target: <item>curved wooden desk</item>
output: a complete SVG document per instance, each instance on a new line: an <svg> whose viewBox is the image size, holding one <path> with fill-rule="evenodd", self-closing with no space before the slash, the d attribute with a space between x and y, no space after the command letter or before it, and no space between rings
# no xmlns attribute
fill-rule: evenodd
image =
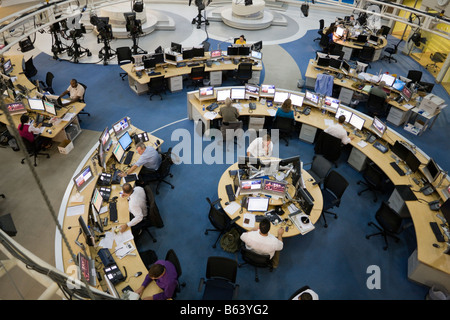
<svg viewBox="0 0 450 320"><path fill-rule="evenodd" d="M79 166L75 175L85 167L90 165L95 177L81 192L78 192L74 185L73 181L70 181L60 208L58 219L69 243L75 255L83 251L75 242L78 236L80 230L78 221L79 215L67 215L68 208L79 205L84 205L84 211L81 215L87 224L89 220L89 209L92 193L97 186L96 182L103 170L93 158L97 151L98 142L86 156ZM115 248L109 249L122 274L128 274L126 280L119 283L115 286L118 293L122 294L121 290L129 285L134 290L138 289L143 281L147 273L147 269L141 259L133 239L130 241L136 249L131 252L135 255L127 255L121 259L114 254ZM118 222L113 222L109 221L109 210L99 216L103 219L108 216L108 223L104 228L104 232L113 230L116 226L127 223L130 219L127 199L120 196L121 184L111 186L111 194L110 199L117 196L117 204ZM59 231L57 229L55 240L55 251L56 267L65 272L73 275L75 264L68 249L62 241ZM88 247L82 234L77 240L84 244L88 251L88 255L96 261L96 268L104 278L103 265L97 254L100 247ZM153 280L150 285L146 288L142 296L147 296L155 294L161 291ZM113 143L106 155L106 161L110 163L116 163L115 159L108 160L113 157L112 152L113 146L117 142L111 128L111 135ZM148 135L150 140L144 144L156 148L158 139L162 145L162 140L152 135ZM134 141L130 150L135 151L133 158L132 163L138 159L139 155L136 151ZM97 280L97 288L104 291L107 290L103 281L99 284ZM116 169L124 170L127 166L123 164L116 164ZM130 134L142 132L134 127ZM137 278L133 276L139 271L143 274ZM103 202L103 206L108 206L108 203Z"/></svg>
<svg viewBox="0 0 450 320"><path fill-rule="evenodd" d="M311 223L315 224L321 216L323 205L323 199L321 190L318 185L313 185L313 180L310 174L303 169L302 174L307 189L314 199L314 206L310 214L310 219ZM233 185L233 180L229 174L229 170L238 170L238 163L235 163L228 168L222 175L218 184L218 197L222 200L220 201L222 208L225 208L228 201L228 197L225 186L229 184ZM280 218L287 219L289 213L288 208L288 204L283 205L282 200L278 200L270 199L269 204L269 211L275 206L282 206L284 213ZM245 229L243 220L243 215L248 212L244 207L241 214L239 210L229 218L233 219L237 216L242 217L236 221L236 224ZM290 225L288 232L284 232L283 237L292 237L300 234L300 232L294 225ZM278 226L271 226L270 233L277 237ZM293 185L289 184L288 192L291 196L294 195L295 190ZM243 196L241 195L236 198L235 202L240 204ZM312 181L309 181L310 178Z"/></svg>

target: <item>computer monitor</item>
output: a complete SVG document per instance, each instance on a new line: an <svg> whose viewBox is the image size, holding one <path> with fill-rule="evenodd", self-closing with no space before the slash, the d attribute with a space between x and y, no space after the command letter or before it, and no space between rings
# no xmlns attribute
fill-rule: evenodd
<svg viewBox="0 0 450 320"><path fill-rule="evenodd" d="M356 42L363 43L367 42L367 37L368 39L367 35L359 34L357 37Z"/></svg>
<svg viewBox="0 0 450 320"><path fill-rule="evenodd" d="M42 102L44 103L44 107L46 112L51 114L55 116L57 115L56 109L54 105L54 104L51 103L45 100Z"/></svg>
<svg viewBox="0 0 450 320"><path fill-rule="evenodd" d="M177 62L176 55L168 53L165 53L165 54L164 58L166 63L170 63L173 64Z"/></svg>
<svg viewBox="0 0 450 320"><path fill-rule="evenodd" d="M13 103L7 104L7 107L10 114L13 115L22 114L27 113L27 110L22 102L15 102Z"/></svg>
<svg viewBox="0 0 450 320"><path fill-rule="evenodd" d="M353 126L356 129L361 131L363 128L365 123L365 119L364 119L356 114L354 113L352 113L352 115L350 119L349 124Z"/></svg>
<svg viewBox="0 0 450 320"><path fill-rule="evenodd" d="M120 138L123 133L131 129L131 122L130 118L126 117L124 117L124 118L120 120L113 124L113 126L112 126L116 137L119 138Z"/></svg>
<svg viewBox="0 0 450 320"><path fill-rule="evenodd" d="M274 96L273 103L276 104L282 104L285 100L289 98L289 92L280 91L276 90Z"/></svg>
<svg viewBox="0 0 450 320"><path fill-rule="evenodd" d="M260 88L259 86L254 84L246 83L245 86L245 93L246 99L253 98L259 98Z"/></svg>
<svg viewBox="0 0 450 320"><path fill-rule="evenodd" d="M275 85L267 84L262 84L260 88L260 97L269 98L270 98L274 97L275 91Z"/></svg>
<svg viewBox="0 0 450 320"><path fill-rule="evenodd" d="M95 188L91 199L91 203L97 214L101 213L100 212L103 201L103 198L100 193L98 189L99 188Z"/></svg>
<svg viewBox="0 0 450 320"><path fill-rule="evenodd" d="M450 198L449 198L441 205L440 210L442 214L446 221L448 227L450 224Z"/></svg>
<svg viewBox="0 0 450 320"><path fill-rule="evenodd" d="M116 144L113 149L113 154L115 157L117 161L117 162L121 163L123 159L125 152L125 151L122 147L120 143L116 143Z"/></svg>
<svg viewBox="0 0 450 320"><path fill-rule="evenodd" d="M344 74L348 75L350 72L350 68L351 70L350 66L347 61L343 60L341 66L341 70Z"/></svg>
<svg viewBox="0 0 450 320"><path fill-rule="evenodd" d="M150 59L145 59L143 60L143 64L145 69L151 69L156 67L156 59L152 58L148 58Z"/></svg>
<svg viewBox="0 0 450 320"><path fill-rule="evenodd" d="M256 194L261 192L263 188L263 185L264 179L250 179L246 180L241 180L239 185L240 191L239 190L240 195L251 194Z"/></svg>
<svg viewBox="0 0 450 320"><path fill-rule="evenodd" d="M373 120L372 124L370 128L372 132L376 134L377 136L381 138L386 130L387 127L385 123L383 123L380 119L375 116L373 119Z"/></svg>
<svg viewBox="0 0 450 320"><path fill-rule="evenodd" d="M396 79L397 78L393 76L385 73L381 75L380 82L383 81L384 81L387 87L391 87L393 86Z"/></svg>
<svg viewBox="0 0 450 320"><path fill-rule="evenodd" d="M219 102L223 102L227 99L225 98L231 98L231 89L219 89L221 90L216 90L216 101Z"/></svg>
<svg viewBox="0 0 450 320"><path fill-rule="evenodd" d="M328 67L330 64L330 60L332 60L328 57L321 57L319 56L317 60L317 65L321 67Z"/></svg>
<svg viewBox="0 0 450 320"><path fill-rule="evenodd" d="M107 126L103 131L101 135L100 134L99 142L103 150L107 150L111 141L110 132L109 134L109 129Z"/></svg>
<svg viewBox="0 0 450 320"><path fill-rule="evenodd" d="M45 111L45 109L44 104L42 99L28 98L28 104L30 109L36 111Z"/></svg>
<svg viewBox="0 0 450 320"><path fill-rule="evenodd" d="M304 97L304 96L297 94L295 94L291 93L289 97L291 100L292 105L296 107L301 107L303 103Z"/></svg>
<svg viewBox="0 0 450 320"><path fill-rule="evenodd" d="M438 166L432 158L430 158L428 162L423 169L423 172L425 176L430 183L434 182L438 177L440 173L440 170Z"/></svg>
<svg viewBox="0 0 450 320"><path fill-rule="evenodd" d="M89 246L94 246L95 244L94 237L84 220L82 216L80 215L78 219L79 224L83 234L85 238L86 244Z"/></svg>
<svg viewBox="0 0 450 320"><path fill-rule="evenodd" d="M292 181L292 185L296 185L298 181L301 177L302 162L301 161L300 156L292 156L292 157L281 159L279 163L279 170L283 170L288 166L292 165L292 169L290 173L291 175Z"/></svg>
<svg viewBox="0 0 450 320"><path fill-rule="evenodd" d="M317 105L319 100L319 96L316 94L310 91L306 90L304 99L310 102L315 105Z"/></svg>
<svg viewBox="0 0 450 320"><path fill-rule="evenodd" d="M345 31L346 29L342 27L338 26L335 31L336 35L340 36L340 37L344 36Z"/></svg>
<svg viewBox="0 0 450 320"><path fill-rule="evenodd" d="M246 209L250 212L266 212L268 209L269 202L269 198L265 197L249 197L248 200Z"/></svg>
<svg viewBox="0 0 450 320"><path fill-rule="evenodd" d="M177 43L171 42L170 49L173 52L182 53L182 45Z"/></svg>
<svg viewBox="0 0 450 320"><path fill-rule="evenodd" d="M345 123L347 123L349 122L351 118L353 113L351 111L344 109L340 107L338 107L336 111L335 118L337 119L342 115L346 116L345 117Z"/></svg>
<svg viewBox="0 0 450 320"><path fill-rule="evenodd" d="M340 100L329 96L325 96L324 103L324 107L328 110L332 111L336 111L339 106L340 102Z"/></svg>
<svg viewBox="0 0 450 320"><path fill-rule="evenodd" d="M262 58L262 54L261 52L252 50L251 53L251 58L257 60L261 60Z"/></svg>
<svg viewBox="0 0 450 320"><path fill-rule="evenodd" d="M13 66L11 60L9 59L4 62L2 68L3 66L3 73L7 75L13 70Z"/></svg>
<svg viewBox="0 0 450 320"><path fill-rule="evenodd" d="M341 68L342 60L338 59L336 59L332 58L331 60L330 58L329 66L330 68L339 69Z"/></svg>
<svg viewBox="0 0 450 320"><path fill-rule="evenodd" d="M264 183L262 193L263 193L271 195L282 196L284 195L287 188L287 183L279 181L274 180L264 179Z"/></svg>
<svg viewBox="0 0 450 320"><path fill-rule="evenodd" d="M254 51L261 51L261 50L263 46L263 42L261 41L257 41L259 42L256 42L251 45L251 49Z"/></svg>
<svg viewBox="0 0 450 320"><path fill-rule="evenodd" d="M405 85L402 90L401 92L401 96L402 96L404 100L408 102L411 99L412 95L412 91Z"/></svg>
<svg viewBox="0 0 450 320"><path fill-rule="evenodd" d="M230 98L233 100L244 100L245 98L245 88L232 88L231 90L231 94Z"/></svg>
<svg viewBox="0 0 450 320"><path fill-rule="evenodd" d="M394 88L392 89L394 89L401 92L406 84L405 82L397 78L397 80L396 78L392 87Z"/></svg>
<svg viewBox="0 0 450 320"><path fill-rule="evenodd" d="M132 140L129 134L129 132L125 132L118 141L119 143L125 151L129 148L132 142Z"/></svg>
<svg viewBox="0 0 450 320"><path fill-rule="evenodd" d="M210 52L210 57L213 58L220 58L222 55L222 51L220 50L214 50Z"/></svg>
<svg viewBox="0 0 450 320"><path fill-rule="evenodd" d="M299 187L296 189L295 198L302 200L300 202L303 211L308 215L310 214L314 205L314 199L306 189L307 188Z"/></svg>
<svg viewBox="0 0 450 320"><path fill-rule="evenodd" d="M394 144L393 146L392 144L391 150L400 160L405 161L409 152L410 152L409 148L407 148L404 144L397 140L396 140Z"/></svg>
<svg viewBox="0 0 450 320"><path fill-rule="evenodd" d="M154 53L152 56L153 59L155 59L155 63L157 64L161 64L165 62L164 59L164 53L160 52L162 53Z"/></svg>
<svg viewBox="0 0 450 320"><path fill-rule="evenodd" d="M200 47L195 47L191 50L193 50L193 57L204 57L204 55L205 51L203 46L198 46Z"/></svg>
<svg viewBox="0 0 450 320"><path fill-rule="evenodd" d="M227 46L227 54L228 56L232 56L239 55L239 52L238 47L229 46L228 48Z"/></svg>
<svg viewBox="0 0 450 320"><path fill-rule="evenodd" d="M77 174L73 177L73 181L75 185L78 192L80 192L94 179L94 175L93 174L90 166L89 165L84 168Z"/></svg>
<svg viewBox="0 0 450 320"><path fill-rule="evenodd" d="M192 59L194 56L194 50L192 49L184 49L182 52L182 54L183 60Z"/></svg>
<svg viewBox="0 0 450 320"><path fill-rule="evenodd" d="M377 44L379 39L379 37L374 35L370 35L368 41L374 44Z"/></svg>
<svg viewBox="0 0 450 320"><path fill-rule="evenodd" d="M199 93L198 91L199 99L200 101L204 100L213 99L214 97L214 87L212 86L206 86L208 87L203 87L199 88Z"/></svg>
<svg viewBox="0 0 450 320"><path fill-rule="evenodd" d="M238 47L238 55L243 56L249 56L250 54L250 47L246 46L240 46L242 47Z"/></svg>
<svg viewBox="0 0 450 320"><path fill-rule="evenodd" d="M404 160L406 164L413 173L417 171L421 163L419 159L417 157L412 151L408 149L408 152L405 159Z"/></svg>

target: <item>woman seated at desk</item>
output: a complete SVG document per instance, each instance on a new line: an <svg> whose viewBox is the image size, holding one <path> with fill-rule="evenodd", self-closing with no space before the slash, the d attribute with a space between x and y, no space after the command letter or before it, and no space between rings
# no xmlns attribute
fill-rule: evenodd
<svg viewBox="0 0 450 320"><path fill-rule="evenodd" d="M20 119L21 124L19 124L18 129L19 133L22 138L27 139L31 143L36 143L37 148L41 150L41 147L45 149L49 149L52 145L51 139L40 136L41 131L40 124L36 128L33 123L29 123L29 115L23 114Z"/></svg>
<svg viewBox="0 0 450 320"><path fill-rule="evenodd" d="M293 112L291 99L287 98L283 103L279 109L278 107L276 114L275 113L275 118L277 117L281 117L294 119L294 112Z"/></svg>

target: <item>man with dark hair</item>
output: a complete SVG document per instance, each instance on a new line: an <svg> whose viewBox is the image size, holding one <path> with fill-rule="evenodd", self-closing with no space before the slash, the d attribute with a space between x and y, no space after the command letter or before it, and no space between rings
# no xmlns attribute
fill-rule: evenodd
<svg viewBox="0 0 450 320"><path fill-rule="evenodd" d="M343 126L343 125L345 121L345 117L346 116L342 115L338 118L338 123L332 125L323 131L331 135L340 139L344 145L348 144L353 138L348 136L347 132Z"/></svg>
<svg viewBox="0 0 450 320"><path fill-rule="evenodd" d="M281 226L278 230L277 237L269 233L271 225L270 221L265 218L259 223L259 227L257 226L250 231L243 233L240 238L245 244L247 249L251 250L258 254L263 255L269 255L272 261L273 268L277 268L279 261L279 256L280 252L283 248L282 236L284 232L284 230Z"/></svg>
<svg viewBox="0 0 450 320"><path fill-rule="evenodd" d="M65 103L64 106L66 106L70 104L84 99L85 90L84 87L75 79L71 79L69 87L58 97L61 98L66 95L69 94L70 100L70 102Z"/></svg>
<svg viewBox="0 0 450 320"><path fill-rule="evenodd" d="M125 183L122 187L122 197L128 197L128 204L130 215L130 221L126 224L121 225L118 229L122 232L126 231L129 226L133 234L141 231L140 225L145 217L146 217L148 212L147 207L147 200L146 196L145 191L142 187L137 186L133 188L130 183Z"/></svg>
<svg viewBox="0 0 450 320"><path fill-rule="evenodd" d="M147 300L164 300L172 298L178 284L176 268L171 262L163 260L157 260L154 264L149 267L148 273L144 280L142 284L135 292L142 296L144 289L154 280L156 283L163 291L160 293L142 298L142 299Z"/></svg>

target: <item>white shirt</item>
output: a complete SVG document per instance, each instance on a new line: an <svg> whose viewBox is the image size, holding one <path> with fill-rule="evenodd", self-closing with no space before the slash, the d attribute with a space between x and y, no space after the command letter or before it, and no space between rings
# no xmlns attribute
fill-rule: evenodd
<svg viewBox="0 0 450 320"><path fill-rule="evenodd" d="M129 212L133 215L133 219L126 224L131 227L136 225L143 220L143 218L147 216L147 210L146 197L145 190L141 187L135 187L132 194L128 197L129 205Z"/></svg>
<svg viewBox="0 0 450 320"><path fill-rule="evenodd" d="M270 233L266 236L261 235L259 230L251 231L243 233L240 238L246 244L246 248L258 254L265 255L269 255L271 259L275 253L275 251L279 251L283 249L283 242L277 239L274 235L270 234Z"/></svg>
<svg viewBox="0 0 450 320"><path fill-rule="evenodd" d="M337 123L333 125L332 125L323 131L331 135L340 139L343 144L347 144L352 140L348 137L347 132L343 126L341 124Z"/></svg>
<svg viewBox="0 0 450 320"><path fill-rule="evenodd" d="M70 84L69 87L66 89L69 91L69 95L71 99L73 99L78 96L81 99L83 99L85 91L83 86L79 83L78 83L76 88L73 88Z"/></svg>
<svg viewBox="0 0 450 320"><path fill-rule="evenodd" d="M248 151L252 157L268 157L272 156L273 146L273 144L271 140L268 147L267 154L263 147L263 137L258 137L260 138L257 138L252 141L247 149L247 153Z"/></svg>

